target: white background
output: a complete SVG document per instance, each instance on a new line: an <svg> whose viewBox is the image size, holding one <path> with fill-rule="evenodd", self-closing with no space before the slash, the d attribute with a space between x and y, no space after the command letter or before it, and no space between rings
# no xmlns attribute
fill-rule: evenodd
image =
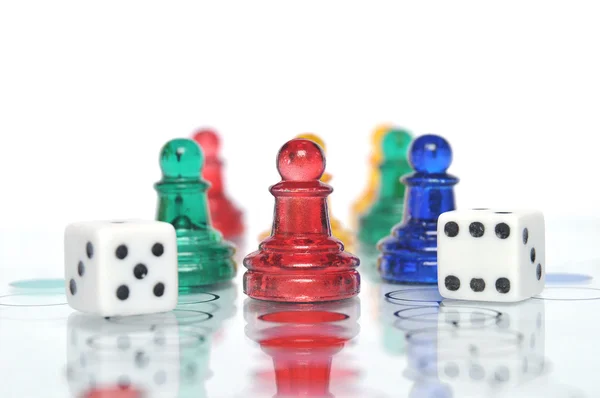
<svg viewBox="0 0 600 398"><path fill-rule="evenodd" d="M0 282L4 285L15 278L61 276L62 228L71 221L110 218L154 218L156 199L153 183L159 180L158 151L167 139L188 136L197 126L212 125L222 133L228 192L245 210L251 232L247 251L254 249L254 235L271 224L272 199L266 188L278 180L274 161L279 146L300 132L316 132L327 141L328 171L333 174L333 213L348 224L348 208L365 187L371 130L379 123L393 122L418 134L433 133L445 136L453 145L455 160L450 171L461 179L456 191L458 206L537 207L552 215L600 216L597 196L600 87L600 4L596 1L399 1L147 1L0 1L0 230ZM583 231L553 229L555 237L587 237L561 258L593 259L598 224L587 223ZM588 374L573 359L579 352L557 343L546 354L572 373L564 379L578 383ZM34 368L34 372L13 372L13 384L22 389L49 386L64 380L57 374ZM213 355L213 370L222 380L233 365L226 358L231 346L224 344ZM370 355L380 338L365 320L361 336ZM30 346L63 361L63 345L45 344ZM391 357L362 356L371 370ZM548 327L548 340L561 341L565 330ZM242 342L242 326L230 328L230 342ZM49 380L34 385L22 377L46 374ZM363 293L365 314L378 303ZM24 340L38 334L35 328L23 328ZM28 359L16 351L6 357ZM559 245L549 243L549 251L559 252ZM591 336L581 346L594 348ZM67 341L57 332L53 343ZM567 314L594 312L568 309ZM370 371L377 378L387 375Z"/></svg>
<svg viewBox="0 0 600 398"><path fill-rule="evenodd" d="M315 132L325 138L334 193L332 197L333 213L348 225L349 206L365 188L371 131L378 123L391 122L410 129L416 134L433 133L445 136L453 146L455 160L449 171L461 179L456 191L458 206L538 207L550 214L600 215L597 196L597 135L600 130L599 3L592 1L519 1L496 2L470 1L413 2L288 1L192 2L116 1L90 2L72 1L0 2L0 157L2 229L49 230L56 236L57 252L61 251L62 229L66 223L79 220L132 217L153 218L157 201L153 183L159 180L158 152L167 139L187 136L199 126L213 126L222 133L228 192L246 211L246 222L259 230L270 225L273 201L266 188L280 179L274 167L277 148L300 132ZM12 253L33 252L25 240L21 247L2 247Z"/></svg>

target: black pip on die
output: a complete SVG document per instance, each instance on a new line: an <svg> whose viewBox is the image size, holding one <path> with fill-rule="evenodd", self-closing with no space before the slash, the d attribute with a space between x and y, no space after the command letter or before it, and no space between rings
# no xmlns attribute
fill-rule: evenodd
<svg viewBox="0 0 600 398"><path fill-rule="evenodd" d="M544 216L540 211L530 210L519 210L509 211L489 209L474 209L470 210L459 210L443 213L438 220L438 285L440 293L444 298L500 302L515 302L524 300L538 294L543 290L545 279L545 229Z"/></svg>
<svg viewBox="0 0 600 398"><path fill-rule="evenodd" d="M65 231L64 241L65 277L67 299L70 306L79 311L91 313L106 317L145 314L170 311L176 307L178 295L178 275L176 233L172 225L166 222L133 220L116 222L104 221L81 222L68 225Z"/></svg>

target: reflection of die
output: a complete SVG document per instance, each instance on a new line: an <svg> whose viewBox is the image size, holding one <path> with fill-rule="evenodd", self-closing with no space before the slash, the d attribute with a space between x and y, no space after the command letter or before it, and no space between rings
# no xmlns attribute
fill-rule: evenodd
<svg viewBox="0 0 600 398"><path fill-rule="evenodd" d="M444 314L460 314L465 319L468 312L485 321L478 327L448 327L448 322L440 319L440 327L437 334L437 360L436 371L440 380L463 385L465 391L472 387L500 388L506 386L514 386L538 377L544 370L545 363L544 336L544 304L542 300L529 300L514 304L502 303L464 302L445 299L439 306Z"/></svg>
<svg viewBox="0 0 600 398"><path fill-rule="evenodd" d="M496 313L494 324L487 326L490 328L494 327L502 331L510 331L518 333L521 336L520 355L526 357L545 358L545 305L544 300L530 299L517 303L500 303L478 302L469 302L468 306L483 314L484 311ZM447 313L465 308L465 302L457 300L450 300L444 299L439 306Z"/></svg>
<svg viewBox="0 0 600 398"><path fill-rule="evenodd" d="M523 351L523 343L519 334L511 331L502 331L496 328L464 329L459 328L453 331L445 330L438 332L438 349L435 363L431 364L437 374L439 380L451 384L454 391L458 392L518 385L538 376L543 372L544 366L543 358L525 355Z"/></svg>
<svg viewBox="0 0 600 398"><path fill-rule="evenodd" d="M151 221L137 221L119 222L98 221L70 224L65 231L65 278L68 302L70 306L80 311L94 313L103 316L145 314L172 310L176 306L178 293L177 247L175 230L170 223Z"/></svg>
<svg viewBox="0 0 600 398"><path fill-rule="evenodd" d="M69 384L75 396L85 391L96 388L123 387L127 386L145 392L144 397L169 397L176 396L179 389L180 350L179 343L179 331L174 313L166 313L120 318L107 319L74 312L69 318L68 325L67 355Z"/></svg>
<svg viewBox="0 0 600 398"><path fill-rule="evenodd" d="M446 298L503 302L514 302L523 300L538 294L543 290L545 278L545 231L543 214L538 211L497 211L486 209L479 210L460 210L443 213L438 220L438 285L441 295Z"/></svg>

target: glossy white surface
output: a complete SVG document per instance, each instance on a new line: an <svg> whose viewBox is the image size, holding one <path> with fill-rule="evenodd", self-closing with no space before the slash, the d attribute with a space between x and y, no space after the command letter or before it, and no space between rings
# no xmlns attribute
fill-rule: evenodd
<svg viewBox="0 0 600 398"><path fill-rule="evenodd" d="M10 281L40 277L59 277L62 263L60 240L53 231L4 232L0 241L2 284L0 302L0 397L71 397L89 382L89 371L84 378L80 358L81 350L91 353L95 369L104 369L104 380L118 380L123 376L142 387L156 385L155 396L190 397L271 397L276 395L275 364L291 372L280 372L279 392L310 389L300 376L312 375L311 388L327 391L336 397L375 397L448 398L452 397L573 398L600 396L596 372L600 365L600 347L598 340L600 301L600 265L594 244L600 236L600 223L583 219L547 221L548 261L546 288L538 298L513 305L453 301L441 299L435 286L406 286L379 284L372 276L370 259L363 259L363 289L358 299L314 306L282 305L248 300L241 291L240 273L234 284L181 298L178 307L168 318L174 320L169 330L177 330L180 338L167 338L168 352L155 351L146 334L139 345L139 328L153 322L152 316L98 321L106 327L92 327L69 308L62 292L36 292L9 286ZM141 349L149 359L162 358L141 370L134 359ZM255 231L251 231L246 251L255 248ZM73 344L73 335L83 331L90 336ZM328 322L310 323L316 310ZM290 345L295 340L295 350L281 350L276 347ZM329 375L325 384L318 375ZM300 323L286 322L299 316ZM292 372L296 378L283 379Z"/></svg>

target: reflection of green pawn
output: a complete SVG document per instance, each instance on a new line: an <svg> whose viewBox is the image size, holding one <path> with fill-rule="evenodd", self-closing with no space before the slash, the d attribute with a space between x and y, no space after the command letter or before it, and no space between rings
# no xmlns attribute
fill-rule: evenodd
<svg viewBox="0 0 600 398"><path fill-rule="evenodd" d="M171 223L176 228L178 251L179 283L179 292L185 292L195 287L227 281L234 277L236 272L236 265L232 258L235 251L233 244L223 240L221 234L211 227L208 209L206 192L209 185L200 178L203 156L199 146L191 139L174 139L165 144L161 150L160 161L163 177L155 186L159 196L157 220Z"/></svg>
<svg viewBox="0 0 600 398"><path fill-rule="evenodd" d="M237 286L230 282L206 289L196 289L198 294L187 295L183 301L181 300L175 312L178 322L180 334L179 344L180 366L179 393L176 398L204 398L209 396L206 386L213 375L211 368L211 350L213 343L213 335L217 333L227 333L223 324L225 320L235 316L237 309L235 303L237 296ZM214 301L206 301L207 291L219 297Z"/></svg>
<svg viewBox="0 0 600 398"><path fill-rule="evenodd" d="M407 152L413 137L407 131L398 129L391 129L384 136L382 142L382 162L380 166L380 178L379 191L372 206L359 220L359 228L358 239L365 246L374 246L382 238L389 235L391 228L402 220L404 204L405 186L399 178L412 171L407 159Z"/></svg>

